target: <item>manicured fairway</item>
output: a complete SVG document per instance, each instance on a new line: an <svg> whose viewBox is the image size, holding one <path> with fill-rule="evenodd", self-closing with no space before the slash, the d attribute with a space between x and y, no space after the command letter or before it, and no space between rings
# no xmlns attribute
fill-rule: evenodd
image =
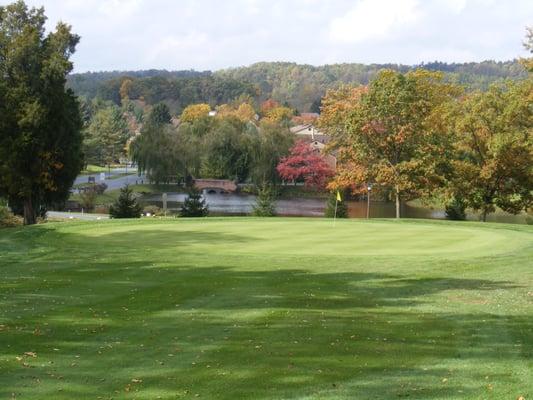
<svg viewBox="0 0 533 400"><path fill-rule="evenodd" d="M518 399L533 399L533 227L474 223L340 220L334 228L330 219L283 219L211 218L192 220L109 221L49 224L21 229L0 230L0 399L318 399Z"/></svg>

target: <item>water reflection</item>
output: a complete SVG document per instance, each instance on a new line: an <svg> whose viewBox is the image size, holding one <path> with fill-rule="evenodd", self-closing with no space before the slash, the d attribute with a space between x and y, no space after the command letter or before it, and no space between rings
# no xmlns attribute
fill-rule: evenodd
<svg viewBox="0 0 533 400"><path fill-rule="evenodd" d="M214 194L206 193L204 197L212 214L245 215L252 213L256 200L256 195L238 194ZM276 208L278 215L320 217L324 215L326 200L317 198L293 198L277 200ZM402 204L401 215L406 218L445 219L444 211L427 207ZM370 218L395 218L395 205L391 202L381 202L371 201L370 206ZM366 218L367 206L366 201L347 201L349 218ZM523 215L502 214L490 214L487 219L490 222L525 223L525 219ZM169 193L167 205L170 210L177 210L188 195L179 193ZM141 200L144 205L150 204L162 207L162 195L146 195ZM467 220L479 220L479 215L468 213Z"/></svg>

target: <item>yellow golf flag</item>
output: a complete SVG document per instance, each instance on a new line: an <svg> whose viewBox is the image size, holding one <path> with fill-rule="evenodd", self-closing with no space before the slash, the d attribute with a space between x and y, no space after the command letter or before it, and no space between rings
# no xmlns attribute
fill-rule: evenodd
<svg viewBox="0 0 533 400"><path fill-rule="evenodd" d="M337 191L337 196L336 200L338 201L342 201L341 195L339 191Z"/></svg>

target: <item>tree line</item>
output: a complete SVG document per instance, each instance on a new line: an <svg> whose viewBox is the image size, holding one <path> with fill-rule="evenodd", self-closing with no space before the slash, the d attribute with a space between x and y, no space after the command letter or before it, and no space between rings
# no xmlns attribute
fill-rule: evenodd
<svg viewBox="0 0 533 400"><path fill-rule="evenodd" d="M132 140L129 149L132 160L137 163L140 171L146 172L151 181L158 183L166 183L172 180L189 182L195 178L229 179L240 182L251 182L260 185L266 182L273 184L280 181L276 168L281 158L287 154L294 140L286 121L282 118L268 118L269 113L259 121L255 109L248 103L220 106L216 116L209 116L210 107L206 104L191 105L184 110L180 117L180 122L178 126L173 125L169 109L165 103L159 103L153 107L148 115L139 135Z"/></svg>
<svg viewBox="0 0 533 400"><path fill-rule="evenodd" d="M524 79L528 75L520 62L515 60L503 62L490 61L466 63L449 63L435 62L412 66L389 64L339 64L316 66L282 62L260 62L247 67L233 68L214 72L208 71L167 71L109 72L74 74L68 76L68 84L77 94L90 100L96 97L113 102L120 106L121 96L120 91L124 82L129 82L129 95L132 100L139 100L151 105L161 102L167 103L172 113L180 114L187 105L198 103L209 103L212 107L227 102L241 95L252 96L258 103L271 98L282 104L286 103L300 112L319 112L321 99L327 90L336 88L344 84L368 84L383 69L390 69L404 73L421 68L434 71L444 72L444 79L450 82L463 85L469 90L486 90L492 83L506 79Z"/></svg>
<svg viewBox="0 0 533 400"><path fill-rule="evenodd" d="M460 216L467 207L481 212L483 220L498 207L507 212L515 214L533 207L533 77L516 82L508 81L491 85L486 91L465 92L464 87L446 81L442 73L419 69L404 74L393 70L383 70L366 86L347 86L328 92L323 101L320 125L333 139L329 149L338 154L338 168L336 176L329 184L330 189L344 188L356 193L366 193L369 186L396 202L396 217L400 217L400 202L418 198L427 199L440 198Z"/></svg>
<svg viewBox="0 0 533 400"><path fill-rule="evenodd" d="M366 85L341 85L334 72L353 74L364 66L345 65L314 67L283 63L261 63L247 69L236 69L203 76L115 78L111 97L78 98L67 86L67 79L73 67L70 59L80 38L63 22L47 33L43 8L29 8L20 0L0 8L0 133L0 193L14 211L23 215L26 224L31 224L51 206L65 201L76 176L88 161L109 165L123 157L132 157L156 182L204 177L253 182L262 187L288 178L322 186L331 174L315 151L295 142L288 129L298 103L303 109L317 106L321 112L319 126L333 138L328 150L338 157L338 169L328 185L331 190L344 189L360 194L369 184L396 202L399 217L401 202L414 198L428 198L437 195L460 211L466 207L481 211L484 217L497 207L515 213L531 207L533 186L532 105L533 79L523 71L532 70L531 59L521 61L522 69L506 81L499 78L483 92L453 81L446 73L402 67L380 70L373 65ZM239 77L242 71L249 71L259 86ZM525 47L533 51L533 36L529 29ZM179 98L174 111L167 96ZM269 92L274 99L257 100ZM208 115L216 102L216 116ZM514 63L503 63L502 68L512 67ZM170 94L158 97L163 89ZM327 89L325 97L315 97ZM187 92L187 101L179 100Z"/></svg>

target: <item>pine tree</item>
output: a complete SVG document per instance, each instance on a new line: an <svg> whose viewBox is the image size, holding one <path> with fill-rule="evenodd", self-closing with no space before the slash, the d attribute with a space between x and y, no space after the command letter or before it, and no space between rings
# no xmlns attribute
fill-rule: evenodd
<svg viewBox="0 0 533 400"><path fill-rule="evenodd" d="M460 196L456 196L446 205L445 210L445 215L446 219L453 220L466 220L466 205L464 200Z"/></svg>
<svg viewBox="0 0 533 400"><path fill-rule="evenodd" d="M141 207L133 195L133 191L127 185L121 189L119 197L111 207L109 212L111 218L140 218L141 214Z"/></svg>
<svg viewBox="0 0 533 400"><path fill-rule="evenodd" d="M83 155L81 150L82 136L81 130L82 124L78 101L71 90L65 87L66 78L74 67L70 59L80 38L72 33L69 25L59 22L54 31L47 31L45 26L46 18L43 8L30 8L21 0L0 8L0 195L8 199L12 209L24 214L24 223L28 225L36 223L37 216L45 214L48 207L64 202L70 195L70 189L83 164Z"/></svg>
<svg viewBox="0 0 533 400"><path fill-rule="evenodd" d="M262 185L258 191L258 195L256 200L256 204L253 208L253 215L261 217L271 217L276 215L275 198L275 194L271 186L267 185Z"/></svg>
<svg viewBox="0 0 533 400"><path fill-rule="evenodd" d="M334 218L335 214L335 207L337 209L336 218L348 218L348 211L346 203L342 200L337 202L337 196L335 192L332 192L328 198L326 205L325 216L327 218Z"/></svg>
<svg viewBox="0 0 533 400"><path fill-rule="evenodd" d="M180 215L182 217L203 217L208 215L208 207L200 192L195 188L193 187L189 189L188 196L184 202L181 208Z"/></svg>

